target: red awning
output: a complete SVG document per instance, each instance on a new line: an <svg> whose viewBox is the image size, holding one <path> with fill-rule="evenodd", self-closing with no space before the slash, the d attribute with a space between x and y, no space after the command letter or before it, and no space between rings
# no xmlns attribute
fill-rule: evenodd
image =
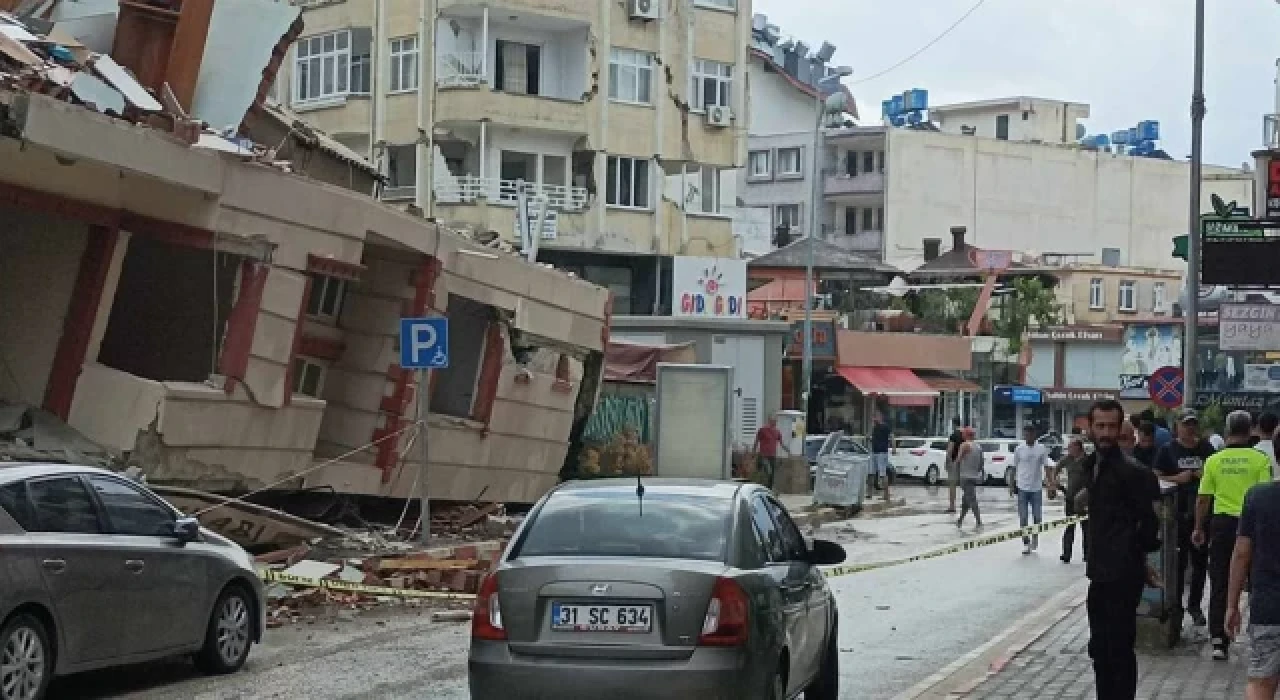
<svg viewBox="0 0 1280 700"><path fill-rule="evenodd" d="M909 369L894 367L858 367L840 366L836 372L865 396L885 396L891 406L931 406L939 393L930 387Z"/></svg>

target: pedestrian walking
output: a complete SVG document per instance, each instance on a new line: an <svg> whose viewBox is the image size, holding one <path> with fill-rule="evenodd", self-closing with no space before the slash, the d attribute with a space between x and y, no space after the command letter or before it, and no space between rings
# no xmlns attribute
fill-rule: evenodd
<svg viewBox="0 0 1280 700"><path fill-rule="evenodd" d="M777 427L776 417L770 417L764 426L760 427L757 431L752 451L757 454L758 466L764 470L766 479L766 485L771 491L774 487L775 476L777 469L777 454L779 449L789 453L783 442L782 436Z"/></svg>
<svg viewBox="0 0 1280 700"><path fill-rule="evenodd" d="M985 479L984 454L975 441L975 431L971 428L964 428L962 432L962 441L957 451L954 468L958 476L962 492L962 500L960 512L956 525L962 527L965 516L971 509L978 529L983 527L977 494L978 485Z"/></svg>
<svg viewBox="0 0 1280 700"><path fill-rule="evenodd" d="M1227 660L1230 641L1225 629L1225 617L1227 609L1230 562L1236 541L1239 519L1246 493L1255 485L1271 481L1270 462L1264 454L1249 445L1253 428L1251 414L1241 410L1228 414L1226 422L1226 446L1207 459L1199 487L1192 544L1203 547L1208 540L1210 599L1208 620L1214 660Z"/></svg>
<svg viewBox="0 0 1280 700"><path fill-rule="evenodd" d="M1086 455L1081 440L1073 435L1068 440L1064 456L1056 466L1056 478L1060 479L1065 476L1064 501L1065 515L1069 517L1086 515L1086 509L1077 505L1076 501L1084 487L1086 476L1083 462ZM1067 564L1071 561L1076 531L1076 524L1066 525L1063 535L1061 561ZM1081 525L1082 543L1082 559L1087 562L1088 558L1089 543L1086 526Z"/></svg>
<svg viewBox="0 0 1280 700"><path fill-rule="evenodd" d="M1184 593L1189 587L1185 608L1195 625L1203 627L1207 624L1202 605L1208 569L1208 548L1193 545L1191 537L1195 527L1195 506L1205 462L1216 452L1211 443L1202 436L1197 413L1192 409L1184 409L1177 414L1177 436L1174 442L1158 451L1153 468L1161 479L1176 484L1174 513L1177 521L1178 541L1178 556L1177 579L1171 583L1172 599L1181 607Z"/></svg>
<svg viewBox="0 0 1280 700"><path fill-rule="evenodd" d="M890 486L888 477L889 463L889 454L893 439L892 430L886 422L883 415L875 413L871 439L871 448L872 456L871 465L873 470L872 479L883 483L884 499L887 503L890 499Z"/></svg>
<svg viewBox="0 0 1280 700"><path fill-rule="evenodd" d="M1157 449L1162 448L1172 442L1174 437L1170 430L1161 424L1161 420L1157 418L1153 410L1147 409L1139 414L1139 422L1152 424L1154 431L1154 442Z"/></svg>
<svg viewBox="0 0 1280 700"><path fill-rule="evenodd" d="M966 442L961 426L962 422L960 418L956 416L953 420L953 429L948 441L945 460L947 470L949 505L946 513L951 514L956 512L956 499L957 487L960 478L957 461L959 448Z"/></svg>
<svg viewBox="0 0 1280 700"><path fill-rule="evenodd" d="M1014 452L1015 476L1019 520L1022 527L1027 527L1029 513L1036 525L1042 523L1043 499L1043 488L1046 481L1052 481L1053 477L1050 471L1052 464L1049 458L1047 446L1036 443L1036 432L1034 427L1029 426L1024 429L1024 444L1018 445ZM1038 535L1023 536L1024 548L1023 554L1030 554L1038 548Z"/></svg>
<svg viewBox="0 0 1280 700"><path fill-rule="evenodd" d="M1248 636L1250 643L1246 700L1270 700L1275 698L1280 679L1280 484L1273 482L1253 487L1247 492L1242 509L1231 564L1228 594L1226 633L1233 638L1238 635L1241 624L1240 597L1247 579L1250 587Z"/></svg>
<svg viewBox="0 0 1280 700"><path fill-rule="evenodd" d="M1089 543L1086 574L1090 581L1086 606L1090 630L1088 649L1094 668L1098 700L1134 700L1137 690L1137 661L1134 647L1137 634L1137 609L1147 577L1146 555L1159 547L1158 526L1155 504L1159 497L1158 481L1152 471L1143 467L1121 450L1118 440L1124 418L1123 407L1115 399L1094 403L1089 412L1090 432L1096 448L1083 462L1085 477L1083 492L1089 516L1084 526Z"/></svg>

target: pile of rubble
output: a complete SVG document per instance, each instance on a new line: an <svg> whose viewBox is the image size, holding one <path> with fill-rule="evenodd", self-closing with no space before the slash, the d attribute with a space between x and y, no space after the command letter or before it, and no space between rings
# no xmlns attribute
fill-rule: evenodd
<svg viewBox="0 0 1280 700"><path fill-rule="evenodd" d="M357 611L388 604L418 606L426 604L458 609L467 608L483 577L496 563L506 545L503 540L366 557L316 557L324 548L305 544L256 557L260 572L267 579L268 617L269 626L275 627L313 617L321 608ZM273 578L310 581L308 585L293 585Z"/></svg>

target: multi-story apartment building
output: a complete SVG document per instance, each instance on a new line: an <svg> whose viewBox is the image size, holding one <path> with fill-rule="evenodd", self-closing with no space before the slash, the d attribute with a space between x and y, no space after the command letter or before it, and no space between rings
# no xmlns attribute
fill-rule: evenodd
<svg viewBox="0 0 1280 700"><path fill-rule="evenodd" d="M721 202L732 203L732 179L720 174L745 162L746 44L751 24L749 0L584 0L568 3L538 0L307 0L304 9L305 31L287 61L277 91L296 111L358 152L368 153L387 178L383 199L408 202L445 224L517 239L516 203L522 181L533 206L545 201L550 214L541 231L539 259L573 271L612 290L617 313L652 313L669 306L669 257L676 255L725 256L736 253L729 218Z"/></svg>
<svg viewBox="0 0 1280 700"><path fill-rule="evenodd" d="M1040 125L1022 134L1010 130L1008 140L967 133L945 133L932 128L860 126L826 132L824 223L832 243L875 256L902 269L913 269L923 262L922 235L938 235L956 225L969 230L969 243L982 248L1090 255L1096 262L1108 247L1118 250L1118 265L1168 269L1182 266L1170 257L1171 237L1186 228L1186 207L1190 181L1187 163L1089 150L1072 143L1016 141L1012 137L1042 132ZM1253 200L1254 174L1243 169L1205 166L1201 197L1205 213L1212 212L1210 194L1219 194L1224 201L1247 202ZM1057 103L1058 117L1046 107L1049 122L1066 113L1068 124L1085 106L1072 103ZM973 112L955 119L978 121Z"/></svg>
<svg viewBox="0 0 1280 700"><path fill-rule="evenodd" d="M748 48L749 116L747 160L737 179L740 207L735 214L735 226L745 252L758 254L770 252L778 241L777 230L785 229L792 239L809 234L812 217L812 162L817 134L816 114L817 82L833 71L830 62L836 48L827 42L813 53L804 42L784 37L778 27L769 23L765 15L757 13L754 18L751 44ZM856 105L850 104L849 109L856 117Z"/></svg>

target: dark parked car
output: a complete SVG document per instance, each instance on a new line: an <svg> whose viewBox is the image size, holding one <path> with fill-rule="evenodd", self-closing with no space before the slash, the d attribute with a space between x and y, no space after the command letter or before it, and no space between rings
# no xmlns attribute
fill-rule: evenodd
<svg viewBox="0 0 1280 700"><path fill-rule="evenodd" d="M105 470L86 467L0 463L0 700L40 700L54 676L190 653L200 668L211 673L231 673L243 666L253 642L259 641L266 625L262 589L249 554L231 541L205 530L139 484Z"/></svg>
<svg viewBox="0 0 1280 700"><path fill-rule="evenodd" d="M807 541L771 492L755 484L669 479L612 479L565 483L550 493L531 511L496 568L481 584L474 613L469 664L470 696L475 700L518 698L696 698L700 700L783 700L803 693L808 700L835 700L838 696L837 606L817 565L843 562L845 550L829 541Z"/></svg>

